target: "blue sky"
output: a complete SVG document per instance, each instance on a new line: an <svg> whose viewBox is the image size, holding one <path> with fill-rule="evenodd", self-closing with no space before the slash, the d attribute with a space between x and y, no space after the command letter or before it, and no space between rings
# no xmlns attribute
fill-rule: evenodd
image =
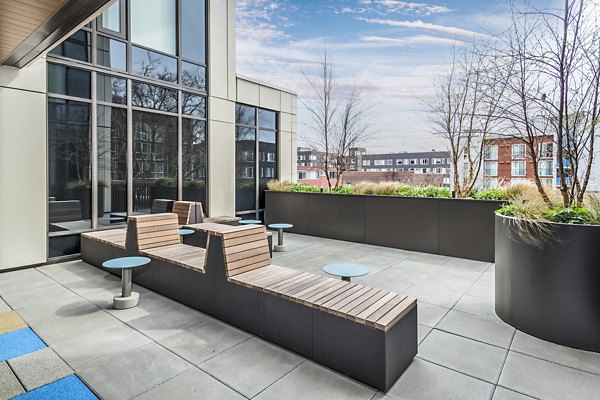
<svg viewBox="0 0 600 400"><path fill-rule="evenodd" d="M437 75L446 68L452 48L502 30L508 22L506 11L507 1L479 0L426 1L368 0L309 1L303 0L237 0L237 57L238 73L272 83L294 91L305 99L311 99L302 73L314 74L317 60L326 45L331 57L336 76L342 85L357 85L362 88L368 105L373 107L372 118L374 135L365 145L371 153L397 151L444 149L446 143L431 134L421 100L432 96L432 87ZM300 104L298 114L300 140L313 134L308 126L307 114ZM537 0L539 7L545 7L559 0Z"/></svg>

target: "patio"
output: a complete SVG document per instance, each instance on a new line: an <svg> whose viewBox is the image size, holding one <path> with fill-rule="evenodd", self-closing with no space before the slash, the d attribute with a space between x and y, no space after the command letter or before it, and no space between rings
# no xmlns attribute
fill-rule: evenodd
<svg viewBox="0 0 600 400"><path fill-rule="evenodd" d="M140 306L126 310L112 310L112 297L121 290L119 279L80 261L45 266L38 268L0 274L0 312L14 309L41 339L58 355L54 361L71 370L102 399L130 399L196 398L203 399L416 399L593 399L600 393L600 354L578 351L542 341L517 331L498 319L494 312L494 265L487 263L286 233L287 253L274 253L274 264L314 273L323 273L321 267L327 263L348 261L366 265L371 273L354 281L418 298L419 352L417 357L389 392L385 395L290 352L142 288L137 288L141 295ZM0 387L0 399L9 398L2 383ZM24 382L18 371L11 365L14 373Z"/></svg>

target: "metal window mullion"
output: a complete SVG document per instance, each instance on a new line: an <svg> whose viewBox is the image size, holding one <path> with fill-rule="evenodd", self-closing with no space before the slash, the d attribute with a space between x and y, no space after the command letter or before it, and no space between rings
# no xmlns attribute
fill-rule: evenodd
<svg viewBox="0 0 600 400"><path fill-rule="evenodd" d="M98 199L98 148L97 125L97 108L95 103L97 88L96 81L97 77L95 72L91 72L91 96L92 98L91 111L91 165L92 169L91 173L92 187L92 214L91 218L93 230L97 229L98 223L98 206L99 208Z"/></svg>
<svg viewBox="0 0 600 400"><path fill-rule="evenodd" d="M255 157L255 216L257 220L259 216L259 190L260 192L259 183L259 179L260 157L259 150L260 152L259 143L259 137L258 114L258 108L255 108L255 119L256 123L255 128L255 150L256 148Z"/></svg>
<svg viewBox="0 0 600 400"><path fill-rule="evenodd" d="M181 108L183 97L182 92L178 90L178 100L177 131L177 167L178 195L178 200L183 200L183 159L182 150L183 146L182 141L182 106Z"/></svg>
<svg viewBox="0 0 600 400"><path fill-rule="evenodd" d="M133 212L133 123L132 112L133 114L132 105L132 82L130 78L127 81L127 215L130 216Z"/></svg>

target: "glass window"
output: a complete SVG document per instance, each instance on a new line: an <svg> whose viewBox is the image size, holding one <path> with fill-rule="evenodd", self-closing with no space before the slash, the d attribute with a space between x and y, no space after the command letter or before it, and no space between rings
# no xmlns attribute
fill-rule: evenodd
<svg viewBox="0 0 600 400"><path fill-rule="evenodd" d="M248 127L237 126L236 129L236 212L254 210L256 209L256 183L254 177L255 154L256 140L256 129Z"/></svg>
<svg viewBox="0 0 600 400"><path fill-rule="evenodd" d="M543 158L552 158L553 156L553 145L552 141L547 143L541 143L540 146L540 157Z"/></svg>
<svg viewBox="0 0 600 400"><path fill-rule="evenodd" d="M101 35L97 35L97 64L103 66L121 71L127 71L126 43L106 37Z"/></svg>
<svg viewBox="0 0 600 400"><path fill-rule="evenodd" d="M265 191L267 187L267 183L272 180L277 178L277 162L276 158L277 152L277 147L276 132L265 130L259 130L259 153L260 157L259 162L259 209L265 209Z"/></svg>
<svg viewBox="0 0 600 400"><path fill-rule="evenodd" d="M89 71L82 70L49 63L48 66L48 91L51 93L89 99L91 98L90 85L91 75Z"/></svg>
<svg viewBox="0 0 600 400"><path fill-rule="evenodd" d="M202 117L206 117L206 97L183 92L182 114Z"/></svg>
<svg viewBox="0 0 600 400"><path fill-rule="evenodd" d="M393 165L393 160L389 159L391 160L386 160L386 165Z"/></svg>
<svg viewBox="0 0 600 400"><path fill-rule="evenodd" d="M421 164L427 164L429 163L429 159L425 158L424 158L422 159L421 160Z"/></svg>
<svg viewBox="0 0 600 400"><path fill-rule="evenodd" d="M131 10L131 38L132 42L150 48L174 55L176 54L176 0L131 0L130 6Z"/></svg>
<svg viewBox="0 0 600 400"><path fill-rule="evenodd" d="M498 163L496 162L485 162L484 173L484 175L489 176L497 176L498 172Z"/></svg>
<svg viewBox="0 0 600 400"><path fill-rule="evenodd" d="M108 102L118 104L127 104L127 88L126 79L101 74L97 74L97 97L98 101Z"/></svg>
<svg viewBox="0 0 600 400"><path fill-rule="evenodd" d="M177 83L177 62L176 58L171 57L134 46L132 48L132 73L141 76L162 80L168 82Z"/></svg>
<svg viewBox="0 0 600 400"><path fill-rule="evenodd" d="M363 166L369 166L370 164L370 160L363 160L362 163Z"/></svg>
<svg viewBox="0 0 600 400"><path fill-rule="evenodd" d="M49 208L49 230L50 236L59 232L85 230L91 228L91 141L90 104L81 102L54 98L48 98L48 146Z"/></svg>
<svg viewBox="0 0 600 400"><path fill-rule="evenodd" d="M487 188L494 188L498 187L498 179L496 178L488 178L484 179L484 187Z"/></svg>
<svg viewBox="0 0 600 400"><path fill-rule="evenodd" d="M193 60L201 63L205 63L205 0L181 0L181 36L182 56L187 59Z"/></svg>
<svg viewBox="0 0 600 400"><path fill-rule="evenodd" d="M526 149L525 144L513 144L511 148L512 148L512 159L525 159L526 151Z"/></svg>
<svg viewBox="0 0 600 400"><path fill-rule="evenodd" d="M127 219L127 110L121 108L99 105L97 111L98 159L98 225L111 226L117 224L124 224Z"/></svg>
<svg viewBox="0 0 600 400"><path fill-rule="evenodd" d="M260 109L258 111L258 125L260 128L275 129L276 129L276 112Z"/></svg>
<svg viewBox="0 0 600 400"><path fill-rule="evenodd" d="M184 86L193 87L203 90L207 89L206 88L206 68L198 65L183 61L182 64L182 83Z"/></svg>
<svg viewBox="0 0 600 400"><path fill-rule="evenodd" d="M108 9L101 14L100 21L102 28L111 30L117 32L121 32L121 7L120 0L115 1Z"/></svg>
<svg viewBox="0 0 600 400"><path fill-rule="evenodd" d="M256 124L256 108L240 104L236 104L236 125L255 126Z"/></svg>
<svg viewBox="0 0 600 400"><path fill-rule="evenodd" d="M552 176L553 174L552 168L553 164L552 160L540 160L538 163L538 174L541 176Z"/></svg>
<svg viewBox="0 0 600 400"><path fill-rule="evenodd" d="M207 159L206 154L206 122L201 120L197 120L182 118L182 147L183 169L183 200L202 202L206 209L206 163Z"/></svg>
<svg viewBox="0 0 600 400"><path fill-rule="evenodd" d="M485 151L484 158L486 160L497 160L498 158L498 146L496 145L490 145L485 147Z"/></svg>
<svg viewBox="0 0 600 400"><path fill-rule="evenodd" d="M134 106L176 113L177 109L178 99L177 90L144 83L135 81L132 81L132 104Z"/></svg>
<svg viewBox="0 0 600 400"><path fill-rule="evenodd" d="M525 176L526 174L526 168L525 161L513 161L511 164L511 175L514 176Z"/></svg>
<svg viewBox="0 0 600 400"><path fill-rule="evenodd" d="M79 60L79 61L90 62L90 51L91 47L90 38L90 33L84 30L80 30L76 32L53 49L50 54L69 58Z"/></svg>
<svg viewBox="0 0 600 400"><path fill-rule="evenodd" d="M177 117L137 111L133 111L133 211L137 213L150 213L155 200L166 199L177 199Z"/></svg>
<svg viewBox="0 0 600 400"><path fill-rule="evenodd" d="M545 186L552 186L553 182L553 179L551 178L540 178L540 183Z"/></svg>

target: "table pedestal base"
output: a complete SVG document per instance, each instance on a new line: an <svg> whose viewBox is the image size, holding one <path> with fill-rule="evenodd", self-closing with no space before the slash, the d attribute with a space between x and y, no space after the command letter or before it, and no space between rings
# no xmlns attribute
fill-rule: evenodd
<svg viewBox="0 0 600 400"><path fill-rule="evenodd" d="M131 292L131 296L123 297L122 295L118 295L113 298L113 307L116 309L126 309L134 307L138 305L139 301L139 293L135 292Z"/></svg>
<svg viewBox="0 0 600 400"><path fill-rule="evenodd" d="M274 247L274 251L279 252L283 252L287 251L287 245L283 245L283 244L281 245L275 245Z"/></svg>

